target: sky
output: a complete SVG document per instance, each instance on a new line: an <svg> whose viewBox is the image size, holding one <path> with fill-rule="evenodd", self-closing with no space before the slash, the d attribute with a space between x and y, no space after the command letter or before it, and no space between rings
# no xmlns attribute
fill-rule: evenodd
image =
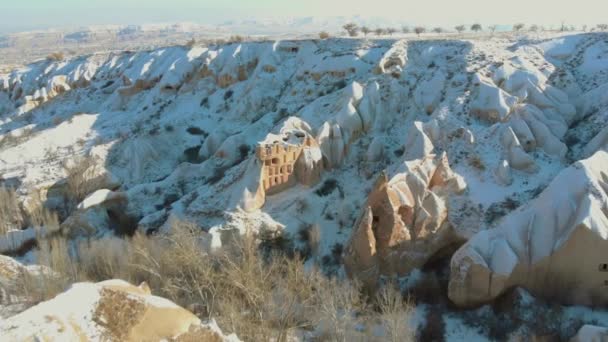
<svg viewBox="0 0 608 342"><path fill-rule="evenodd" d="M398 21L405 24L449 27L457 24L478 22L484 25L522 23L557 27L562 23L579 26L585 24L592 26L598 23L608 22L608 0L508 0L504 1L490 0L289 0L0 0L0 31L19 31L23 30L107 24L133 24L179 22L187 21L205 24L218 24L228 21L257 18L312 17L322 18L339 16L348 17L352 16L386 18L392 22Z"/></svg>

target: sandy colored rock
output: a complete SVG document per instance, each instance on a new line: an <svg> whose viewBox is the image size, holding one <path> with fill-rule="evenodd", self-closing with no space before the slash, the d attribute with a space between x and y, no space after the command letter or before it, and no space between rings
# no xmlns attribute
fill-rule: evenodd
<svg viewBox="0 0 608 342"><path fill-rule="evenodd" d="M422 159L404 163L405 171L397 174L390 179L384 172L379 176L372 191L369 195L363 211L355 224L353 234L345 249L344 262L348 274L371 286L375 285L379 275L405 274L414 268L422 266L429 258L442 248L459 239L454 233L448 219L447 201L449 194L461 192L464 188L462 181L450 169L446 154L438 156L431 154Z"/></svg>
<svg viewBox="0 0 608 342"><path fill-rule="evenodd" d="M65 292L48 301L39 304L19 314L0 322L0 335L10 340L21 341L35 339L58 341L157 341L165 339L182 340L195 336L205 337L205 341L238 341L237 337L223 335L215 323L204 324L195 315L166 299L151 295L147 285L134 286L121 280L109 280L98 283L77 283Z"/></svg>
<svg viewBox="0 0 608 342"><path fill-rule="evenodd" d="M561 172L537 198L503 218L496 228L479 232L455 253L451 261L451 271L449 287L449 297L456 304L462 306L474 306L489 302L513 286L523 286L535 295L553 297L565 303L604 305L608 302L608 295L605 288L608 277L608 213L605 206L608 201L608 152L600 151L589 158L575 163Z"/></svg>

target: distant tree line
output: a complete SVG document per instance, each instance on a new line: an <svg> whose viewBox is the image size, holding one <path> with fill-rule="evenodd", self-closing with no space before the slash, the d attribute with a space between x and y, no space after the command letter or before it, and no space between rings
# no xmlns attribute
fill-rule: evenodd
<svg viewBox="0 0 608 342"><path fill-rule="evenodd" d="M349 37L357 37L360 33L366 37L372 33L377 36L388 35L392 35L399 31L405 34L414 33L419 36L424 33L429 32L440 34L451 31L439 26L429 29L423 26L416 26L412 27L406 26L402 26L400 31L393 27L379 27L373 28L364 25L360 26L355 23L351 22L343 25L342 27ZM534 24L528 26L523 23L516 23L511 26L511 31L517 33L526 31L529 32L540 32L548 30L545 27ZM463 24L454 26L454 30L460 34L468 30L475 33L484 31L484 27L478 23L474 23L469 26ZM563 21L557 31L576 31L575 27L571 25L567 26ZM608 24L598 24L589 31L608 31ZM485 30L493 34L497 29L499 25L489 25ZM322 32L318 35L323 39L329 37L328 32ZM580 29L586 33L588 30L588 25L583 25Z"/></svg>

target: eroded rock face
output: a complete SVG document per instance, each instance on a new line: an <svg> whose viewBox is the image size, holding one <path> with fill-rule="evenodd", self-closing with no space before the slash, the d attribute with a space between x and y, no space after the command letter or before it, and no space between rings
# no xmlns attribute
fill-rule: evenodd
<svg viewBox="0 0 608 342"><path fill-rule="evenodd" d="M40 339L58 341L157 341L165 339L172 340L223 341L239 341L235 336L224 336L215 323L204 324L193 314L164 298L153 296L145 283L138 287L121 280L110 280L98 283L76 283L70 289L54 298L0 322L0 335L9 340L20 341Z"/></svg>
<svg viewBox="0 0 608 342"><path fill-rule="evenodd" d="M600 150L590 158L577 162L560 173L536 199L505 217L495 229L479 232L455 253L452 259L449 292L450 300L461 306L473 306L489 302L513 286L522 286L539 296L552 296L566 303L602 305L608 303L608 294L604 288L608 276L608 153Z"/></svg>
<svg viewBox="0 0 608 342"><path fill-rule="evenodd" d="M348 274L372 286L376 283L378 275L405 274L414 268L422 266L433 254L458 239L448 220L448 196L453 193L459 193L465 188L460 178L453 173L449 166L446 154L438 155L429 155L424 158L404 163L406 172L397 174L389 180L385 172L381 174L369 196L363 211L356 223L353 234L345 252L344 261Z"/></svg>
<svg viewBox="0 0 608 342"><path fill-rule="evenodd" d="M602 342L608 340L608 328L586 324L580 328L576 335L571 339L571 342Z"/></svg>

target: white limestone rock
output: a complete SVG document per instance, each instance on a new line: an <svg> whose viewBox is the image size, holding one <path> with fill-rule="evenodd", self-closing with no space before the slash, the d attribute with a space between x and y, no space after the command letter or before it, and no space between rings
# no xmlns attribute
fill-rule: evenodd
<svg viewBox="0 0 608 342"><path fill-rule="evenodd" d="M566 303L602 305L608 303L608 295L605 290L603 269L608 259L608 214L606 210L608 201L608 152L600 151L589 158L575 163L561 172L538 197L503 218L496 228L479 232L452 256L449 289L449 298L459 306L473 306L489 302L513 286L522 286L538 296L554 295Z"/></svg>

